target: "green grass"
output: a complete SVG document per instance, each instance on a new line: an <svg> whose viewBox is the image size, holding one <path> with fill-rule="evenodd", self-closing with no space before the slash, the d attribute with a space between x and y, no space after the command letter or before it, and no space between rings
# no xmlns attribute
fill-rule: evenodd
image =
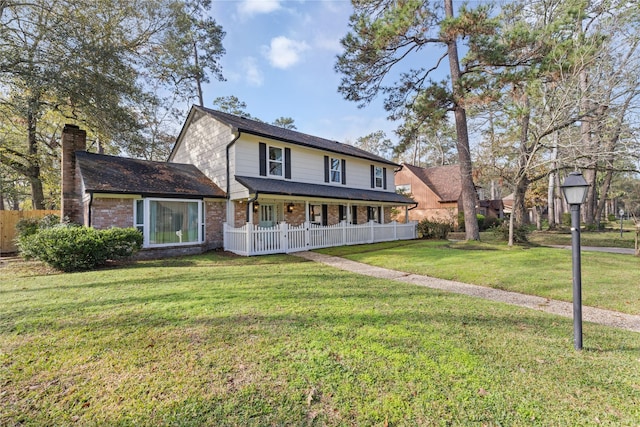
<svg viewBox="0 0 640 427"><path fill-rule="evenodd" d="M410 425L636 425L640 417L640 367L638 334L585 323L585 351L573 351L571 320L520 308L347 273L289 256L242 258L213 253L202 256L142 263L122 268L70 274L52 274L32 263L24 270L19 263L1 269L0 282L0 425L258 425ZM469 254L483 251L450 250Z"/></svg>
<svg viewBox="0 0 640 427"><path fill-rule="evenodd" d="M417 274L458 281L566 301L572 301L572 254L570 250L541 247L521 246L508 247L505 243L426 241L394 242L368 246L366 250L355 246L349 246L324 249L320 252L339 256L369 264ZM631 314L640 314L640 258L629 255L625 255L583 251L581 255L582 273L582 296L584 305L610 309Z"/></svg>
<svg viewBox="0 0 640 427"><path fill-rule="evenodd" d="M635 231L631 231L625 229L621 236L620 231L612 231L594 232L582 231L580 237L581 245L586 246L608 247L635 248ZM529 240L533 243L544 245L571 245L571 234L569 230L553 232L544 231L540 232L536 231L532 232L529 236Z"/></svg>

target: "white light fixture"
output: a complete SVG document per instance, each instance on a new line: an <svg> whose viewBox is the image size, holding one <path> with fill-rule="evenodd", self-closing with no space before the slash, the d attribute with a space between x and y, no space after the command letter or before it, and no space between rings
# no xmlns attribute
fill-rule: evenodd
<svg viewBox="0 0 640 427"><path fill-rule="evenodd" d="M563 193L566 200L569 205L580 205L585 202L587 196L589 185L583 177L581 172L571 172L567 177L561 187Z"/></svg>

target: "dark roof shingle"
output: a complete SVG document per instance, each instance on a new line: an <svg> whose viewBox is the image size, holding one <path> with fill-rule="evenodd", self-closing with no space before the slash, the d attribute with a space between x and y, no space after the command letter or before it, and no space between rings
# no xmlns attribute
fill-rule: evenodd
<svg viewBox="0 0 640 427"><path fill-rule="evenodd" d="M396 166L401 166L391 161L348 144L338 142L319 137L314 136L247 118L237 116L219 111L210 109L203 107L195 106L193 107L243 132L294 144L364 159Z"/></svg>
<svg viewBox="0 0 640 427"><path fill-rule="evenodd" d="M226 197L225 192L221 189L193 165L142 160L79 151L75 153L86 191L101 193L130 194L135 194L191 198L200 197L222 198Z"/></svg>
<svg viewBox="0 0 640 427"><path fill-rule="evenodd" d="M413 200L403 195L394 192L390 192L324 185L295 182L282 180L241 176L235 176L235 179L253 193L286 195L304 197L314 197L332 199L337 199L359 201L382 202L386 202L402 204L416 204Z"/></svg>
<svg viewBox="0 0 640 427"><path fill-rule="evenodd" d="M402 165L409 170L437 194L443 202L447 202L458 201L460 197L462 189L460 170L459 165L452 165L424 168L419 167L407 164Z"/></svg>

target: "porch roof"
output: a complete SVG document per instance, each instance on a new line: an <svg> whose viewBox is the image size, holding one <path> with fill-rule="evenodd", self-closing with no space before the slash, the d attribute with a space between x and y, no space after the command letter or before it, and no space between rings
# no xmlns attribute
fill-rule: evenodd
<svg viewBox="0 0 640 427"><path fill-rule="evenodd" d="M235 176L235 179L252 193L282 195L302 197L311 197L359 201L379 202L400 204L415 204L416 202L406 196L393 192L377 191L373 190L349 188L334 186L304 183L281 180L241 176Z"/></svg>

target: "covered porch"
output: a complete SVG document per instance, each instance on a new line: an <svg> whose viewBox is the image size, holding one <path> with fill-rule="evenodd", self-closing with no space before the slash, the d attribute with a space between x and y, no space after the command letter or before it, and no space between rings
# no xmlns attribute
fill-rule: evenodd
<svg viewBox="0 0 640 427"><path fill-rule="evenodd" d="M268 179L236 177L249 191L248 196L230 200L230 210L224 228L224 249L244 256L302 251L318 248L417 238L415 221L402 223L391 220L392 216L408 216L408 208L416 203L405 196L391 192L342 188L324 185L293 183Z"/></svg>

